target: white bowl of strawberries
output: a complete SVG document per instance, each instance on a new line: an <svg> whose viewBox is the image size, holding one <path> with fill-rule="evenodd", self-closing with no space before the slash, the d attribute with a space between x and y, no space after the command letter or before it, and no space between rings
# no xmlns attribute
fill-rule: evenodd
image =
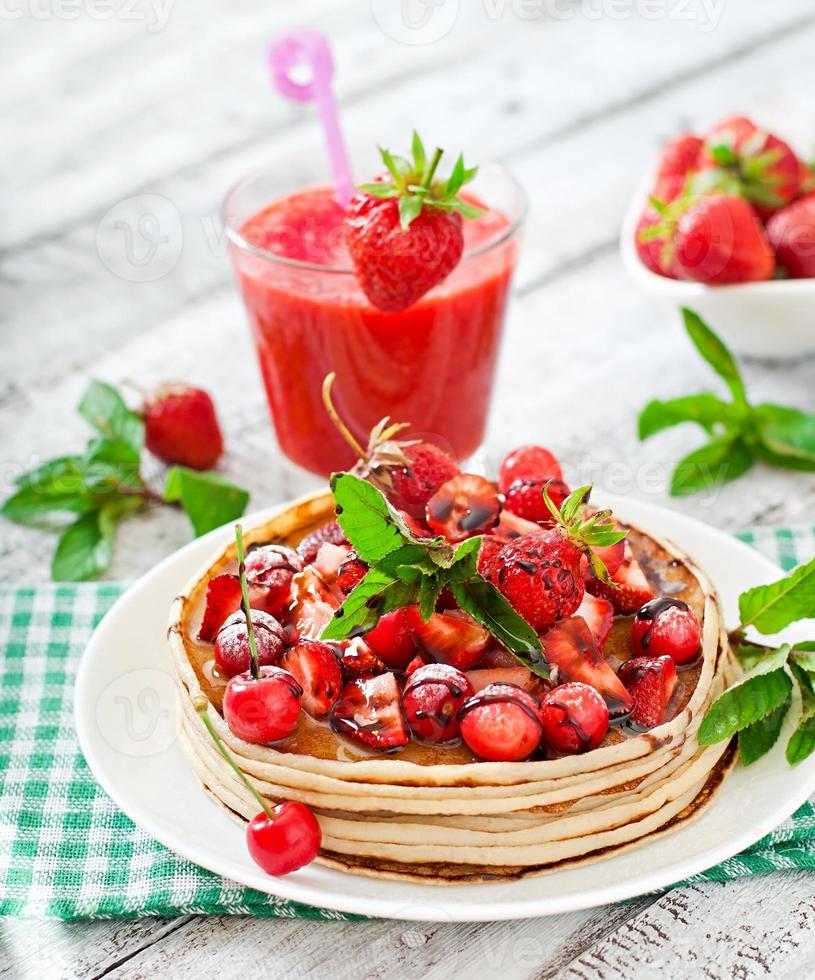
<svg viewBox="0 0 815 980"><path fill-rule="evenodd" d="M686 133L664 144L654 172L631 203L621 233L621 252L626 269L635 281L666 305L690 307L712 325L734 351L754 357L788 358L815 353L815 174L784 141L742 117L732 117L712 127L704 138Z"/></svg>

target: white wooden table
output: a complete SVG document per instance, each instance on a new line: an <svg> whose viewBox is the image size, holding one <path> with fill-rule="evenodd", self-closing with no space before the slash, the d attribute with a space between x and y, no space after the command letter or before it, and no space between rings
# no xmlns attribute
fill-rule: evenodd
<svg viewBox="0 0 815 980"><path fill-rule="evenodd" d="M660 138L735 111L749 111L811 150L815 141L815 10L810 0L788 0L783 5L667 0L568 2L369 0L266 0L82 3L3 5L0 35L3 171L0 230L2 329L0 416L3 495L17 472L82 442L83 425L70 411L90 375L147 384L172 376L194 381L214 391L228 437L224 473L251 488L256 507L284 499L298 488L277 454L239 301L232 289L217 214L225 188L249 168L267 162L306 181L325 179L320 133L312 113L272 97L264 71L264 47L272 35L296 23L318 26L334 39L346 131L355 158L372 167L374 143L403 147L412 128L473 160L495 157L509 164L530 192L531 212L487 442L491 459L521 440L543 441L570 463L570 475L622 492L651 497L724 527L813 520L815 484L811 477L762 469L713 495L669 501L664 493L671 461L697 444L694 431L678 430L643 445L636 441L634 415L649 397L697 391L714 383L670 317L659 316L623 277L615 243L622 212ZM375 921L351 924L221 917L76 924L0 921L0 976L9 978L246 976L354 978L471 976L604 978L801 977L815 974L815 902L811 875L794 873L694 887L618 906L525 922L462 926ZM191 536L181 513L154 511L121 529L112 577L135 578ZM815 409L815 361L792 364L750 364L744 369L754 395ZM54 539L48 534L3 525L0 582L45 581Z"/></svg>

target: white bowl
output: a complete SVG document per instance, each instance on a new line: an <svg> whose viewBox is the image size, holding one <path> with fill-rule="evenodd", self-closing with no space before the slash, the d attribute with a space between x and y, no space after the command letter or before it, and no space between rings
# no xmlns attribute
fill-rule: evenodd
<svg viewBox="0 0 815 980"><path fill-rule="evenodd" d="M621 231L620 248L624 266L634 281L667 310L684 306L694 310L727 344L734 352L748 356L776 359L788 359L815 354L815 279L773 280L740 284L714 286L675 280L655 274L642 263L636 250L635 239L636 227L647 201L647 193L645 187L636 194L629 207Z"/></svg>

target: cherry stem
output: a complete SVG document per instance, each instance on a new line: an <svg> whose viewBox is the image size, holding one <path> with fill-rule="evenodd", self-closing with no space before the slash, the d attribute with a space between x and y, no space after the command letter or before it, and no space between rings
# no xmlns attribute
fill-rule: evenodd
<svg viewBox="0 0 815 980"><path fill-rule="evenodd" d="M250 671L253 678L257 680L260 674L259 660L253 624L251 618L244 557L242 528L239 523L235 528L237 557L239 566L238 571L241 590L241 608L245 616L247 627L247 633L250 651Z"/></svg>
<svg viewBox="0 0 815 980"><path fill-rule="evenodd" d="M421 186L426 189L429 189L431 182L442 156L444 151L440 148L437 147L431 159L429 168L423 179Z"/></svg>
<svg viewBox="0 0 815 980"><path fill-rule="evenodd" d="M200 718L222 756L233 770L243 784L250 792L259 804L270 821L274 821L275 815L268 803L257 791L237 764L231 754L227 749L208 715L208 707L209 703L205 697L199 696L194 699L194 707Z"/></svg>
<svg viewBox="0 0 815 980"><path fill-rule="evenodd" d="M322 387L322 399L327 412L332 421L345 440L362 461L368 463L370 458L368 453L353 435L340 417L333 403L331 396L331 389L336 376L334 372L330 372L325 378Z"/></svg>

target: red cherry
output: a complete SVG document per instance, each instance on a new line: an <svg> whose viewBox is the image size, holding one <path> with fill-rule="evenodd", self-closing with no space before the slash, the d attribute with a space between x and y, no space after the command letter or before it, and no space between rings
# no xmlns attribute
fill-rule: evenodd
<svg viewBox="0 0 815 980"><path fill-rule="evenodd" d="M697 617L684 601L668 597L661 597L648 602L639 609L632 624L632 649L636 655L653 657L670 656L676 664L682 665L693 661L699 653L701 642L701 629Z"/></svg>
<svg viewBox="0 0 815 980"><path fill-rule="evenodd" d="M250 590L252 607L260 609L283 619L292 601L291 588L293 576L303 570L303 560L295 551L284 546L276 545L266 545L250 550L245 559L247 583Z"/></svg>
<svg viewBox="0 0 815 980"><path fill-rule="evenodd" d="M592 750L600 744L608 729L609 721L609 712L603 697L593 688L586 684L578 682L571 682L559 686L548 692L542 699L540 717L543 728L543 737L547 747L556 752L574 754Z"/></svg>
<svg viewBox="0 0 815 980"><path fill-rule="evenodd" d="M428 742L438 743L451 741L459 736L460 731L457 713L464 701L473 694L473 688L465 674L450 665L442 664L431 664L419 668L412 673L402 696L402 709L414 736Z"/></svg>
<svg viewBox="0 0 815 980"><path fill-rule="evenodd" d="M226 620L216 636L214 646L214 658L217 666L222 674L231 677L248 670L250 663L250 651L245 614L239 610ZM269 665L274 663L285 650L287 645L285 632L279 622L271 614L252 609L251 616L258 652L258 661L260 665Z"/></svg>
<svg viewBox="0 0 815 980"><path fill-rule="evenodd" d="M223 715L230 729L237 737L254 744L273 743L288 737L294 730L297 724L301 705L303 690L291 674L279 667L267 666L260 669L260 675L256 680L249 671L231 678L225 690L223 701Z"/></svg>
<svg viewBox="0 0 815 980"><path fill-rule="evenodd" d="M270 875L279 876L288 874L312 862L318 856L322 838L320 826L311 810L301 802L287 801L273 807L274 820L265 812L258 813L247 825L246 836L248 849L254 861Z"/></svg>
<svg viewBox="0 0 815 980"><path fill-rule="evenodd" d="M489 685L466 701L459 711L460 728L463 739L474 754L487 761L519 761L527 758L539 744L542 736L542 727L539 716L540 705L537 699L519 687L509 684L498 683Z"/></svg>
<svg viewBox="0 0 815 980"><path fill-rule="evenodd" d="M554 455L543 447L532 445L527 445L518 448L509 453L502 462L499 472L498 487L501 493L507 493L511 485L517 481L539 480L544 482L548 480L562 480L563 476L559 462Z"/></svg>
<svg viewBox="0 0 815 980"><path fill-rule="evenodd" d="M388 667L394 670L403 670L416 653L416 645L406 608L401 608L381 617L376 626L365 635L364 640L376 656Z"/></svg>

